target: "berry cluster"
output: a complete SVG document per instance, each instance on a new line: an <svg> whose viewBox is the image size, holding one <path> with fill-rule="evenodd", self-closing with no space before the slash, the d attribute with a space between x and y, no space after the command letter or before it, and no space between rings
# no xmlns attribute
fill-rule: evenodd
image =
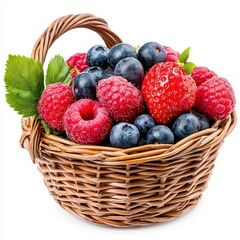
<svg viewBox="0 0 240 240"><path fill-rule="evenodd" d="M107 143L115 147L125 148L154 143L165 144L172 144L196 132L210 127L210 120L223 120L234 110L235 104L234 92L229 82L205 67L196 67L190 71L186 71L187 59L171 48L155 42L147 42L137 50L129 44L123 43L118 44L109 49L101 45L92 46L86 53L77 53L66 61L70 68L72 79L70 86L60 83L51 84L46 87L38 103L38 111L42 119L52 128L65 133L73 141L83 144L102 144Z"/></svg>

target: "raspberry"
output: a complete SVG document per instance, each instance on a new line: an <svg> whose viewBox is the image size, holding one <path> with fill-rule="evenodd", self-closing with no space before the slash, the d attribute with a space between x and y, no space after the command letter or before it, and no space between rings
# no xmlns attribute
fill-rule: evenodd
<svg viewBox="0 0 240 240"><path fill-rule="evenodd" d="M72 56L66 61L69 66L71 73L72 79L74 79L77 74L84 71L89 67L86 61L86 53L77 53Z"/></svg>
<svg viewBox="0 0 240 240"><path fill-rule="evenodd" d="M67 134L74 142L84 144L98 144L102 142L109 134L111 130L112 124L109 114L106 108L102 106L100 102L89 99L81 99L70 106L64 115L63 121L65 130Z"/></svg>
<svg viewBox="0 0 240 240"><path fill-rule="evenodd" d="M104 79L100 81L97 87L97 96L102 105L106 107L109 112L111 117L117 122L132 122L139 115L144 112L143 98L141 93L132 83L128 82L125 78L118 76L112 76L107 79Z"/></svg>
<svg viewBox="0 0 240 240"><path fill-rule="evenodd" d="M193 71L191 75L194 80L195 80L197 87L201 85L201 84L209 79L210 79L214 76L217 76L217 74L210 70L206 67L202 67L196 66Z"/></svg>
<svg viewBox="0 0 240 240"><path fill-rule="evenodd" d="M236 101L233 89L229 82L224 78L218 77L219 76L214 76L214 77L201 84L198 88L197 91L195 106L197 110L209 116L216 120L224 120L234 109Z"/></svg>
<svg viewBox="0 0 240 240"><path fill-rule="evenodd" d="M170 47L166 46L163 46L166 52L166 62L177 62L180 55L180 53L174 50Z"/></svg>
<svg viewBox="0 0 240 240"><path fill-rule="evenodd" d="M60 132L64 131L62 119L64 114L67 109L74 101L74 95L73 97L72 91L70 87L62 83L56 83L52 84L49 84L44 91L38 103L38 111L41 117L51 128L55 128L56 129Z"/></svg>
<svg viewBox="0 0 240 240"><path fill-rule="evenodd" d="M150 114L155 121L159 124L170 124L172 120L181 114L185 112L190 110L193 106L195 101L196 95L196 85L194 80L184 70L179 64L172 62L167 62L165 63L159 63L154 65L146 74L142 84L141 90L148 109Z"/></svg>

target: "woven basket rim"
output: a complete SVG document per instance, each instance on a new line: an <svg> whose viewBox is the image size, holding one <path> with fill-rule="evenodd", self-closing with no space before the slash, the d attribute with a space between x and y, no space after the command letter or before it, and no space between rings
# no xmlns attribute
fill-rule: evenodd
<svg viewBox="0 0 240 240"><path fill-rule="evenodd" d="M176 154L190 148L203 145L203 146L212 141L220 141L231 133L237 122L237 115L235 110L223 121L217 121L209 128L193 134L181 140L174 144L148 144L141 146L123 149L110 146L98 145L85 145L76 143L53 134L46 134L42 129L40 121L33 118L22 119L23 134L20 140L20 145L26 148L32 152L32 161L36 156L40 158L41 149L35 146L51 144L56 148L51 150L56 154L78 160L80 153L83 160L88 161L95 161L101 164L118 165L137 164L161 159L169 159ZM30 135L31 132L31 138L35 140L30 143L30 141L24 142Z"/></svg>

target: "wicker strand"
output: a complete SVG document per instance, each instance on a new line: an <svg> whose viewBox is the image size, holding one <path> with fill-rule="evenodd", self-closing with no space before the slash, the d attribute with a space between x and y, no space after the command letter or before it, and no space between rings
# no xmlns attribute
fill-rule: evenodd
<svg viewBox="0 0 240 240"><path fill-rule="evenodd" d="M101 36L105 43L107 47L111 47L116 44L123 41L113 32L109 29L107 23L104 19L96 17L90 14L70 14L57 19L47 28L36 42L31 55L35 59L37 59L44 63L47 53L52 44L62 35L68 31L77 28L87 28L96 32Z"/></svg>

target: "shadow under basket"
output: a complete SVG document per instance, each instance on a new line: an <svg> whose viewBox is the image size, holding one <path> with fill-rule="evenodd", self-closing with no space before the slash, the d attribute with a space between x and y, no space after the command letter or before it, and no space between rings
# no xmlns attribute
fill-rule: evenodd
<svg viewBox="0 0 240 240"><path fill-rule="evenodd" d="M206 188L213 169L218 152L225 138L235 127L237 119L235 110L225 121L216 121L211 128L201 131L171 145L153 144L125 149L103 146L81 145L54 135L44 133L40 121L33 118L22 119L22 125L23 133L19 144L28 150L33 162L37 164L49 192L62 208L81 218L94 223L118 227L127 227L142 226L171 220L185 213L197 204ZM107 22L90 14L66 15L54 21L44 32L37 41L32 52L32 57L44 63L48 49L57 38L67 31L76 28L87 28L99 33L108 48L121 42L120 38L108 28Z"/></svg>

